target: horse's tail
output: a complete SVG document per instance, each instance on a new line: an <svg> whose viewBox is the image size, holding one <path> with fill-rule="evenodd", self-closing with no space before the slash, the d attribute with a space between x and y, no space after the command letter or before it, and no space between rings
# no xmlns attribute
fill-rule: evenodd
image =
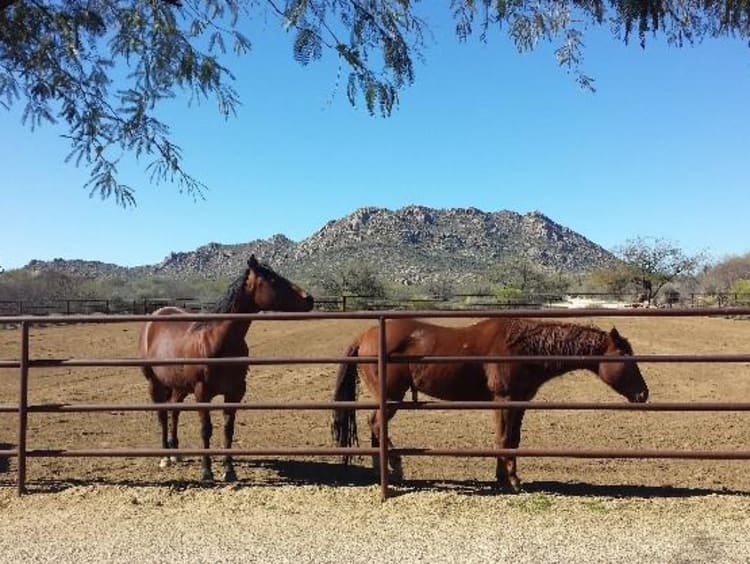
<svg viewBox="0 0 750 564"><path fill-rule="evenodd" d="M334 441L339 447L349 447L358 444L356 417L356 410L349 408L338 408L334 410L331 428ZM344 362L340 366L337 373L337 379L334 394L334 401L355 401L357 396L358 367L357 363ZM347 348L344 356L351 357L358 356L360 343L358 339ZM348 464L351 457L345 455L343 463Z"/></svg>

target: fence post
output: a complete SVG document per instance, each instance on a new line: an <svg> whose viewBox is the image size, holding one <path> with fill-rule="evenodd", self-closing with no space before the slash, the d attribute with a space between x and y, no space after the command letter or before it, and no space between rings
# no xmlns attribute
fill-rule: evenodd
<svg viewBox="0 0 750 564"><path fill-rule="evenodd" d="M346 295L342 295L342 311L345 312L347 311L347 297Z"/></svg>
<svg viewBox="0 0 750 564"><path fill-rule="evenodd" d="M26 443L28 411L28 379L29 357L29 321L21 321L21 344L19 398L18 412L19 420L18 434L17 479L17 493L20 497L25 491L26 469Z"/></svg>
<svg viewBox="0 0 750 564"><path fill-rule="evenodd" d="M378 368L379 394L379 447L380 451L379 455L380 467L381 493L381 498L384 502L388 497L388 420L386 406L387 397L386 392L387 356L386 327L385 318L381 316L378 320L379 325Z"/></svg>

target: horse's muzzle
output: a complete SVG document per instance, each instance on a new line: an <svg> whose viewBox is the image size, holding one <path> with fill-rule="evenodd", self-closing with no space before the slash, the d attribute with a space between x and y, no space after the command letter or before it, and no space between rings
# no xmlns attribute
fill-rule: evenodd
<svg viewBox="0 0 750 564"><path fill-rule="evenodd" d="M644 390L636 393L630 398L630 403L644 403L648 400L649 394L648 388Z"/></svg>

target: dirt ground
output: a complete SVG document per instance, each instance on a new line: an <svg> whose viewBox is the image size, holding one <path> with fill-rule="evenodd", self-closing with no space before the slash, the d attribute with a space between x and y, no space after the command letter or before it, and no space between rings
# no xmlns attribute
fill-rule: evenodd
<svg viewBox="0 0 750 564"><path fill-rule="evenodd" d="M675 413L531 410L525 417L521 447L718 449L750 449L750 415L741 412ZM546 458L520 458L518 472L528 493L656 496L660 495L750 494L749 461L601 460ZM750 321L720 318L599 318L579 321L609 328L614 325L630 340L636 353L750 353ZM194 457L175 467L160 469L155 458L29 458L28 479L30 490L57 491L79 485L166 486L199 481L199 461ZM159 447L158 429L154 413L106 413L90 414L31 414L29 421L29 448L98 448ZM32 368L30 376L30 403L147 403L147 385L138 368ZM652 401L747 401L750 396L750 366L746 364L651 364L640 366L650 388ZM298 321L258 321L252 325L248 338L252 355L339 356L347 344L371 321L343 320ZM334 457L240 457L236 465L240 486L318 486L374 483L368 460L361 459L346 473ZM389 426L392 439L399 446L430 447L492 447L491 413L482 411L402 411ZM135 357L137 324L111 324L41 327L31 330L32 358ZM332 446L329 432L330 414L324 411L245 411L238 414L235 447ZM335 365L251 367L246 401L330 400L334 383ZM486 493L494 478L494 463L491 459L430 457L410 457L405 460L405 481L400 487L408 489ZM575 372L543 386L537 400L625 401L591 373ZM0 369L0 404L17 403L17 369ZM191 448L200 446L196 413L183 413L180 430L181 446ZM0 359L18 358L19 330L0 330ZM18 424L14 414L0 414L0 443L15 444ZM13 487L16 476L14 458L0 466L0 489ZM221 413L214 412L214 445L220 446ZM366 412L359 412L360 440L365 445Z"/></svg>

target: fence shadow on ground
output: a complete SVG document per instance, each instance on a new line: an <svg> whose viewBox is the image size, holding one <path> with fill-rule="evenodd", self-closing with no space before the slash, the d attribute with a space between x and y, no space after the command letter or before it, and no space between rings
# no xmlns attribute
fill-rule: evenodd
<svg viewBox="0 0 750 564"><path fill-rule="evenodd" d="M186 478L177 480L145 478L115 479L100 478L84 479L51 479L35 480L27 484L28 493L57 493L76 487L113 486L167 488L177 491L197 489L223 489L230 487L237 489L248 487L273 488L283 486L369 487L378 485L380 481L370 466L354 465L345 466L339 461L326 461L248 458L234 460L241 479L231 484L219 480L208 482L187 478L188 474L195 475L186 463ZM528 494L545 494L586 498L617 498L640 499L658 498L665 499L700 497L715 495L749 497L750 492L725 488L686 487L610 484L594 484L583 482L564 482L547 480L524 482L522 492ZM438 492L451 492L467 496L512 496L497 489L494 480L407 479L391 483L390 498L423 491ZM15 487L15 482L6 475L0 482L0 488ZM264 473L265 477L250 476L256 470Z"/></svg>
<svg viewBox="0 0 750 564"><path fill-rule="evenodd" d="M610 484L593 484L578 482L537 481L523 483L523 493L544 493L575 497L655 498L677 498L698 497L710 495L725 495L748 496L750 492L720 488L704 488ZM339 462L302 461L298 460L268 459L270 460L253 460L251 464L261 465L276 472L278 482L274 485L290 485L358 486L379 484L378 478L370 467L352 465L345 466ZM475 480L439 480L421 479L411 480L407 478L393 485L392 497L419 491L450 491L465 495L488 496L503 495L497 488L494 480L483 481Z"/></svg>

